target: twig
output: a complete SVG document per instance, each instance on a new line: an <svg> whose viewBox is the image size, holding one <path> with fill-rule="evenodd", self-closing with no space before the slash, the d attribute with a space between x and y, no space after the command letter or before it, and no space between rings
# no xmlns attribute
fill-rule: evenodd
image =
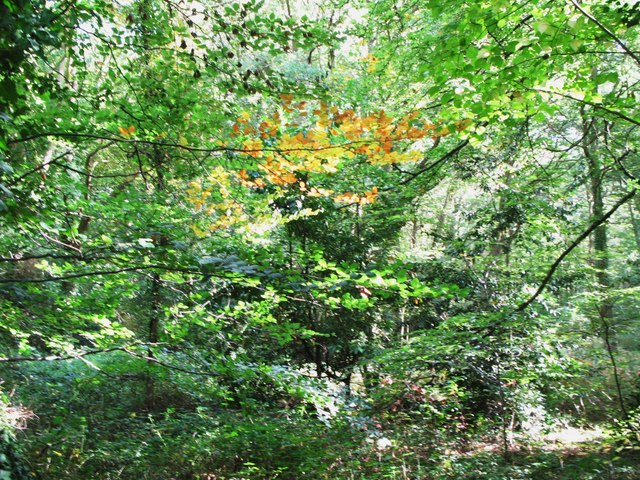
<svg viewBox="0 0 640 480"><path fill-rule="evenodd" d="M7 183L7 187L11 187L14 186L28 176L41 170L52 164L57 164L57 161L72 153L72 150L68 150L63 153L52 159L43 163L35 168L28 171L17 178Z"/></svg>

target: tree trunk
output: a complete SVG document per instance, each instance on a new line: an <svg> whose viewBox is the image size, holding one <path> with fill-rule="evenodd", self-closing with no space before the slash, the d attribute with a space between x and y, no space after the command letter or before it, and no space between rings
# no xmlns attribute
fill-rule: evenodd
<svg viewBox="0 0 640 480"><path fill-rule="evenodd" d="M609 261L607 224L605 223L596 228L592 235L592 258L591 262L595 270L595 278L597 285L597 290L602 293L603 297L597 308L600 322L608 332L607 336L615 349L615 342L613 336L614 331L612 327L613 313L613 304L606 294L611 285L608 271ZM582 148L587 164L589 178L588 185L591 204L590 208L591 218L596 220L604 215L604 182L605 172L597 149L598 139L596 124L585 116L583 110L583 129L584 139Z"/></svg>
<svg viewBox="0 0 640 480"><path fill-rule="evenodd" d="M633 226L634 238L637 250L640 252L640 218L637 216L640 211L640 199L637 195L633 203L629 204L630 216L631 221Z"/></svg>
<svg viewBox="0 0 640 480"><path fill-rule="evenodd" d="M596 289L602 295L596 310L602 339L611 363L618 401L623 419L628 417L622 392L621 382L616 360L617 345L615 332L614 313L614 306L607 292L611 287L611 282L608 270L609 266L608 235L607 224L603 223L596 228L592 235L592 264L595 270ZM587 163L589 178L588 186L591 203L591 216L594 220L602 217L605 213L604 202L604 181L606 172L598 151L598 135L596 122L585 115L584 109L582 109L582 118L583 140L582 147Z"/></svg>

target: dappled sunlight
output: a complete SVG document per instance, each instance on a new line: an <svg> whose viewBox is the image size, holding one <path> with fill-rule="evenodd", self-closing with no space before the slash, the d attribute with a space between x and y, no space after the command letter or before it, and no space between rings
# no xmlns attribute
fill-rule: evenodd
<svg viewBox="0 0 640 480"><path fill-rule="evenodd" d="M543 448L551 450L575 446L587 443L597 443L605 439L606 435L603 429L599 427L594 427L589 429L579 428L567 426L555 432L548 434L543 437L544 444Z"/></svg>
<svg viewBox="0 0 640 480"><path fill-rule="evenodd" d="M1 0L0 13L0 480L640 480L640 156L640 2L627 0L449 0L427 1L369 0Z"/></svg>

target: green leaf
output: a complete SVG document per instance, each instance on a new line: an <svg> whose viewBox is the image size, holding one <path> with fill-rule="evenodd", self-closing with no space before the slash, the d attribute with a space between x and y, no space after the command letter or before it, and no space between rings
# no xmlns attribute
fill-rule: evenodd
<svg viewBox="0 0 640 480"><path fill-rule="evenodd" d="M155 246L155 245L152 238L139 238L138 240L138 244L143 248L151 249L156 247Z"/></svg>

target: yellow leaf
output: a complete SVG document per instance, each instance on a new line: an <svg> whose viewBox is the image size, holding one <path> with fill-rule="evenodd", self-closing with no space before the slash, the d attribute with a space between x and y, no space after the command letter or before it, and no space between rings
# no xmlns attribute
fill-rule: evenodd
<svg viewBox="0 0 640 480"><path fill-rule="evenodd" d="M128 126L130 127L123 127L119 126L118 129L119 133L124 137L130 137L134 134L136 129L133 125Z"/></svg>
<svg viewBox="0 0 640 480"><path fill-rule="evenodd" d="M198 226L194 225L192 225L191 228L195 235L200 238L207 236L207 233L199 228Z"/></svg>
<svg viewBox="0 0 640 480"><path fill-rule="evenodd" d="M262 152L263 144L261 140L257 139L249 139L244 142L243 148L247 154L255 158L261 157Z"/></svg>

